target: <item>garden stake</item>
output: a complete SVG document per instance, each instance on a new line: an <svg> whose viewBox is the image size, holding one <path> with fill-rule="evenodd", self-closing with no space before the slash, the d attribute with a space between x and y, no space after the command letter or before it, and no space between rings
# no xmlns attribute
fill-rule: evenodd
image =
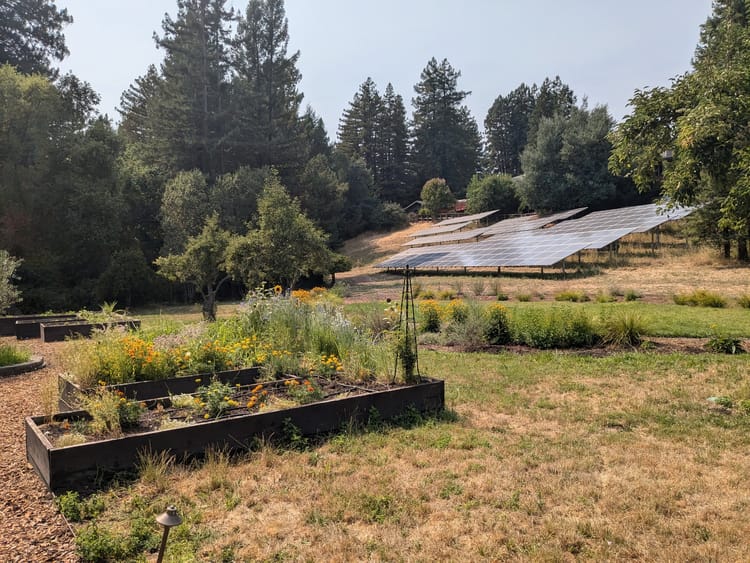
<svg viewBox="0 0 750 563"><path fill-rule="evenodd" d="M416 317L411 278L411 272L408 265L406 265L404 275L397 331L398 339L396 349L395 362L393 380L395 381L397 374L400 359L404 369L404 378L407 383L417 383L421 380L419 371L417 345Z"/></svg>
<svg viewBox="0 0 750 563"><path fill-rule="evenodd" d="M162 563L167 541L168 535L171 528L182 523L182 519L179 515L175 506L171 505L167 507L165 512L156 517L156 521L164 527L163 535L157 559L157 563Z"/></svg>

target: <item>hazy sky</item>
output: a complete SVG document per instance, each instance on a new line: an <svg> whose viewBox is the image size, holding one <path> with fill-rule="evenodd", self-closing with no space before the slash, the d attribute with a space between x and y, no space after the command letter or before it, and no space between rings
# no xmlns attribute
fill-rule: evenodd
<svg viewBox="0 0 750 563"><path fill-rule="evenodd" d="M339 118L361 83L370 75L382 92L389 81L403 98L410 115L414 87L429 58L446 59L462 73L458 87L472 92L466 102L480 127L496 96L506 94L523 82L540 84L545 77L559 75L580 99L587 95L590 107L605 103L617 121L627 113L626 103L636 89L669 84L670 79L690 69L690 63L699 35L699 27L712 11L710 0L286 0L291 52L300 50L301 89L305 96L303 104L308 104L323 118L332 141L335 137ZM116 119L121 93L152 63L159 63L164 53L154 47L153 32L160 32L164 13L176 14L176 0L57 0L58 7L66 7L76 21L65 30L70 56L60 65L90 83L101 96L101 111ZM244 11L246 0L230 0L227 4Z"/></svg>

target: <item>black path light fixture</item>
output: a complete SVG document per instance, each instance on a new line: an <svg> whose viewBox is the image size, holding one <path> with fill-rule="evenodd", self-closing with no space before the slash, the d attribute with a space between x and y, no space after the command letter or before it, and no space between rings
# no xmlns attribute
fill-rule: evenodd
<svg viewBox="0 0 750 563"><path fill-rule="evenodd" d="M175 506L171 505L167 507L165 512L156 517L156 521L164 527L163 535L157 558L157 563L162 563L165 551L168 535L171 528L181 524L183 519L179 515Z"/></svg>

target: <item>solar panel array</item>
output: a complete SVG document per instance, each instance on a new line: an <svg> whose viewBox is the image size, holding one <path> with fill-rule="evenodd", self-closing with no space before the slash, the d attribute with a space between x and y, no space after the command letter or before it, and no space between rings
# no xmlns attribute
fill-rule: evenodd
<svg viewBox="0 0 750 563"><path fill-rule="evenodd" d="M584 208L569 211L545 218L521 217L500 222L486 229L477 229L463 233L476 238L475 232L482 232L490 237L478 242L439 245L408 249L378 264L378 268L402 268L406 266L425 268L480 267L551 266L584 249L602 249L630 233L647 231L665 222L684 217L692 212L694 208L680 208L664 213L654 204L591 213L579 219L563 220L581 212ZM548 228L541 228L555 221L563 222Z"/></svg>
<svg viewBox="0 0 750 563"><path fill-rule="evenodd" d="M427 236L436 235L441 235L458 231L466 227L470 223L455 223L449 225L441 226L437 226L432 228L426 229L419 231L413 235L416 238L422 238Z"/></svg>

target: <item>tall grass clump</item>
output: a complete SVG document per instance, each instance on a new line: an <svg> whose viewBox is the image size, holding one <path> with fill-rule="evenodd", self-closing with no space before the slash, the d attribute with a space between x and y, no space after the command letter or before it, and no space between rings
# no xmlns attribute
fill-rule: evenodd
<svg viewBox="0 0 750 563"><path fill-rule="evenodd" d="M589 296L585 293L581 291L570 290L566 290L555 295L555 301L581 302L586 302L590 301Z"/></svg>
<svg viewBox="0 0 750 563"><path fill-rule="evenodd" d="M737 303L740 307L748 309L750 309L750 294L745 294L737 298Z"/></svg>
<svg viewBox="0 0 750 563"><path fill-rule="evenodd" d="M547 308L529 308L516 310L513 315L511 325L512 340L516 343L542 349L582 347L593 345L599 337L593 322L583 310L566 307L551 307Z"/></svg>
<svg viewBox="0 0 750 563"><path fill-rule="evenodd" d="M0 344L0 367L18 364L28 362L30 359L30 353L26 350L17 347L11 344Z"/></svg>
<svg viewBox="0 0 750 563"><path fill-rule="evenodd" d="M679 305L696 306L716 308L724 308L727 303L726 299L722 296L716 293L700 289L688 294L675 294L673 297L674 302Z"/></svg>
<svg viewBox="0 0 750 563"><path fill-rule="evenodd" d="M602 319L601 327L602 333L602 340L607 343L620 346L625 345L636 346L641 343L643 334L647 331L647 325L642 316L637 313L630 311L622 311Z"/></svg>

